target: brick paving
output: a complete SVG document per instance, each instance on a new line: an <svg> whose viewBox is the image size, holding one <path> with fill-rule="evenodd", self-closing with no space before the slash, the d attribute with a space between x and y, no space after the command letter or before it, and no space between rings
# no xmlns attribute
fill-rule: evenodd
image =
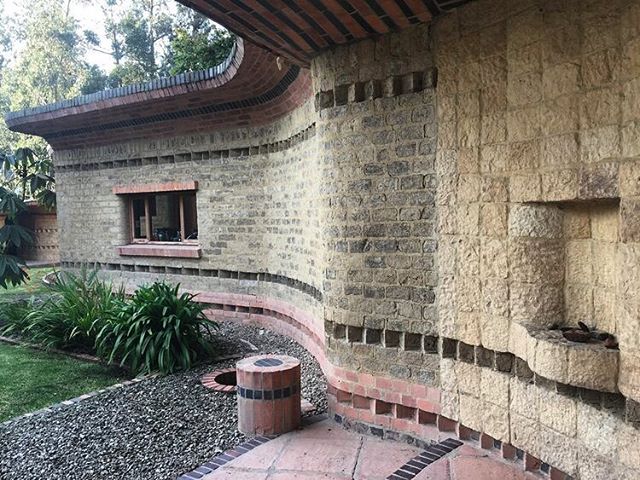
<svg viewBox="0 0 640 480"><path fill-rule="evenodd" d="M313 480L317 479L346 480L371 480L395 478L394 473L423 453L423 449L402 443L386 441L344 430L330 420L323 420L262 444L227 463L211 473L201 476L202 480L238 479L257 480ZM401 476L397 478L413 478L417 480L531 480L542 478L538 475L522 471L520 466L501 460L485 451L464 443L411 476Z"/></svg>

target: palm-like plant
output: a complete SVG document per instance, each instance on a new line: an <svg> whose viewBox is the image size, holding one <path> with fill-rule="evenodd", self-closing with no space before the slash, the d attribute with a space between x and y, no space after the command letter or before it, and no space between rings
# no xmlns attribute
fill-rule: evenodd
<svg viewBox="0 0 640 480"><path fill-rule="evenodd" d="M193 295L187 293L179 294L179 285L172 286L162 282L157 282L151 285L139 288L132 298L100 332L96 342L99 355L111 362L118 361L121 366L128 366L136 373L147 373L154 371L169 373L179 369L189 369L196 360L203 359L212 354L211 340L203 335L205 331L210 334L218 325L206 317L203 311L203 305L193 301Z"/></svg>
<svg viewBox="0 0 640 480"><path fill-rule="evenodd" d="M97 270L89 271L83 268L78 275L64 271L58 274L57 280L51 287L52 294L40 305L25 314L23 318L14 318L3 330L5 334L17 333L32 342L47 348L55 348L94 353L96 336L103 326L111 320L124 305L124 289L113 289L112 285L99 279Z"/></svg>
<svg viewBox="0 0 640 480"><path fill-rule="evenodd" d="M18 285L24 282L28 277L25 265L17 254L19 249L33 244L32 232L17 223L18 216L27 210L25 199L34 198L42 205L52 209L56 203L54 187L55 183L53 172L53 166L51 160L45 156L39 157L31 148L19 148L12 154L0 154L0 173L2 177L0 188L0 215L5 217L3 223L0 227L0 286L6 288L10 285Z"/></svg>

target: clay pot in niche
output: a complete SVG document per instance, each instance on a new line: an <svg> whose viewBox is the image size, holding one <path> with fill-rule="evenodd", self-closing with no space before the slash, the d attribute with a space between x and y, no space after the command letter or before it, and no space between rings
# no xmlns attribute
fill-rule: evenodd
<svg viewBox="0 0 640 480"><path fill-rule="evenodd" d="M584 343L588 343L592 338L590 333L580 329L569 329L563 331L564 338L570 341L575 342Z"/></svg>

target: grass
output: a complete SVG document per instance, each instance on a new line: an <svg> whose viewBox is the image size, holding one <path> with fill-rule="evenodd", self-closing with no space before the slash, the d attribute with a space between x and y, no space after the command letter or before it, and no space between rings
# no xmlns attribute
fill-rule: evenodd
<svg viewBox="0 0 640 480"><path fill-rule="evenodd" d="M49 272L53 271L53 267L45 267L41 268L33 268L28 271L30 277L28 281L25 283L16 287L10 287L7 289L0 287L0 302L11 301L17 300L23 298L27 298L33 295L37 295L46 292L47 288L42 281L42 278Z"/></svg>
<svg viewBox="0 0 640 480"><path fill-rule="evenodd" d="M82 361L61 355L48 353L28 348L0 343L0 422L22 414L42 408L119 382L125 379L122 372L100 365Z"/></svg>

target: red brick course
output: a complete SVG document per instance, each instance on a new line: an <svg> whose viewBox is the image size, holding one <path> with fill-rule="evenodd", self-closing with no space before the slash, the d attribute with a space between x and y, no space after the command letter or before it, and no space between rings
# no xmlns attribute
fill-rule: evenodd
<svg viewBox="0 0 640 480"><path fill-rule="evenodd" d="M183 191L192 191L198 189L198 181L190 181L188 182L169 182L163 183L141 184L118 185L113 187L112 192L117 195L129 194L152 193L172 192Z"/></svg>
<svg viewBox="0 0 640 480"><path fill-rule="evenodd" d="M235 59L223 73L210 79L146 89L140 92L110 97L75 105L82 99L70 100L71 105L53 105L8 115L7 124L12 130L44 137L55 150L60 150L121 143L134 140L209 133L218 129L265 125L293 110L312 96L311 80L308 70L288 67L279 69L274 55L257 46L241 40L238 45ZM235 106L209 113L207 109L222 104ZM288 77L291 81L283 91L271 95ZM169 118L155 121L154 117L165 115ZM181 112L180 118L175 118L175 112Z"/></svg>
<svg viewBox="0 0 640 480"><path fill-rule="evenodd" d="M342 417L402 433L406 433L428 441L439 442L444 432L447 436L453 433L463 440L479 440L488 453L508 459L516 459L516 447L502 442L497 449L492 437L482 432L476 432L461 423L440 414L440 392L438 388L415 384L404 380L386 377L378 377L365 373L351 371L331 364L325 356L323 326L310 315L298 308L278 300L250 295L205 292L198 294L198 300L233 307L229 310L207 310L208 314L219 318L261 325L291 337L313 354L320 364L327 378L329 410ZM542 461L527 453L521 468L528 471L539 471ZM238 307L257 307L265 309L261 314L238 311ZM566 474L552 467L553 478L565 478Z"/></svg>
<svg viewBox="0 0 640 480"><path fill-rule="evenodd" d="M278 435L292 430L300 426L301 416L300 377L300 361L292 357L280 355L258 355L241 360L236 364L238 394L238 427L241 433L251 435ZM269 359L282 362L278 365L268 366L259 365L259 361Z"/></svg>

